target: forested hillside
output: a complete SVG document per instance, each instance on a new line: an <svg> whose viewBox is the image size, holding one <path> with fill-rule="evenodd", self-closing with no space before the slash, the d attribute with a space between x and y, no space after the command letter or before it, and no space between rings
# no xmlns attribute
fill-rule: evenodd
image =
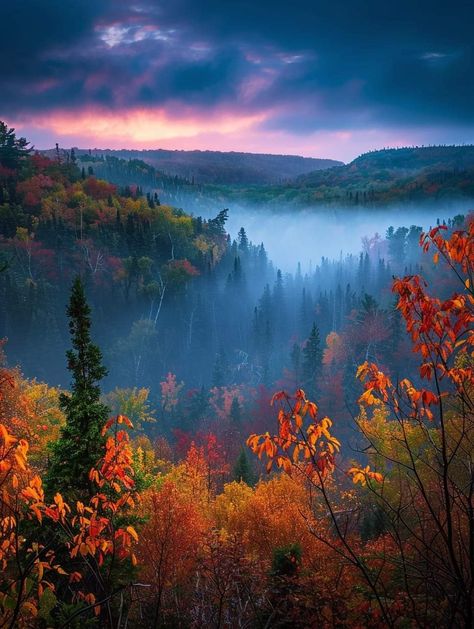
<svg viewBox="0 0 474 629"><path fill-rule="evenodd" d="M344 255L289 272L274 268L263 243L251 243L243 225L235 241L226 232L227 208L206 219L162 203L158 193L143 194L137 175L158 177L137 162L98 161L123 174L119 186L96 177L73 152L58 152L51 158L35 153L2 122L0 126L0 449L0 563L0 618L7 627L189 627L258 626L387 627L470 626L472 615L472 548L458 541L474 533L472 515L472 387L474 223L471 215L435 221L427 235L416 225L390 227L385 234L366 234L359 255ZM177 179L160 179L171 190Z"/></svg>
<svg viewBox="0 0 474 629"><path fill-rule="evenodd" d="M125 156L128 152L100 151L71 151L84 176L90 174L116 184L125 192L131 186L140 187L139 193L155 195L163 202L208 216L224 207L237 205L252 210L262 208L281 213L289 210L339 208L399 206L436 205L442 211L443 203L449 206L455 203L469 204L474 198L474 146L439 146L416 148L386 149L365 154L346 165L331 165L299 176L297 171L287 177L280 177L288 180L277 185L271 185L271 178L255 180L249 171L238 182L218 180L213 184L209 178L194 178L191 162L187 161L189 153L183 152L182 161L190 167L181 171L185 177L164 172L159 163L156 167L142 160L132 157L125 159L117 154ZM59 149L55 151L42 152L55 161L58 155L65 163L70 157L69 150ZM178 172L170 168L171 173Z"/></svg>
<svg viewBox="0 0 474 629"><path fill-rule="evenodd" d="M225 233L226 209L213 219L205 220L161 204L155 195L141 196L139 186L121 186L122 197L115 186L88 174L70 155L60 154L53 160L40 155L30 155L20 167L5 175L0 220L2 258L6 267L0 278L2 303L0 335L7 337L10 361L21 364L25 373L62 386L67 384L65 366L61 358L68 344L65 308L72 279L79 273L83 277L93 308L96 338L104 352L109 369L108 387L149 387L153 398L160 405L160 385L170 372L189 389L210 391L212 387L229 387L250 402L259 387L273 388L279 380L296 385L303 382L303 348L315 323L320 364L315 368L323 374L322 352L338 347L335 356L345 368L335 376L326 368L325 380L328 387L340 387L341 412L349 419L343 403L353 398L352 373L363 358L373 357L397 370L402 341L390 291L391 275L418 270L422 261L418 241L422 228L414 226L389 230L385 236L368 237L359 257L350 255L336 261L323 258L310 272L281 273L267 258L264 245L249 243L244 226L233 243ZM374 319L375 331L368 332L367 321ZM199 421L190 417L189 422L197 431ZM132 162L132 177L138 172Z"/></svg>
<svg viewBox="0 0 474 629"><path fill-rule="evenodd" d="M276 183L294 178L300 175L321 169L326 169L343 163L336 160L312 158L289 155L258 154L237 152L204 151L138 150L122 150L100 149L87 150L75 148L75 153L82 157L91 156L95 158L115 158L133 161L141 161L172 177L178 177L197 184L263 184ZM48 156L54 156L55 150L45 151Z"/></svg>
<svg viewBox="0 0 474 629"><path fill-rule="evenodd" d="M287 207L300 207L308 208L329 206L366 207L407 204L415 205L421 203L442 205L454 201L471 201L474 197L474 146L438 146L433 147L386 149L364 154L347 164L302 175L290 182L275 186L252 186L236 188L226 187L209 188L208 193L229 203L236 202L252 206L264 205L277 211Z"/></svg>

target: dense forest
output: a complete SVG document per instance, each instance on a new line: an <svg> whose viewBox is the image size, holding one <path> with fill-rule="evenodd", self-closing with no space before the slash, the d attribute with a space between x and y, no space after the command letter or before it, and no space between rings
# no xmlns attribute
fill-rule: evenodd
<svg viewBox="0 0 474 629"><path fill-rule="evenodd" d="M325 169L343 164L338 161L329 159L307 158L300 156L211 151L145 150L109 150L97 149L89 150L74 148L75 154L83 160L92 157L102 160L114 159L116 160L144 162L172 177L176 177L200 184L262 184L279 183L321 169ZM54 156L55 150L44 151L47 156Z"/></svg>
<svg viewBox="0 0 474 629"><path fill-rule="evenodd" d="M474 615L473 423L474 221L471 214L436 218L427 234L414 224L390 227L385 234L366 234L359 254L324 258L304 271L275 268L262 243L251 243L243 225L234 241L226 232L228 210L223 206L209 218L172 206L205 189L186 176L165 175L142 162L58 150L48 156L36 153L4 123L0 123L0 336L3 340L0 376L0 562L0 627L389 627L472 626ZM381 152L297 179L292 187L316 200L324 179L324 198L384 201L396 185L400 198L417 198L415 182L444 181L467 194L472 191L471 166L457 164L473 147L449 148L436 154Z"/></svg>
<svg viewBox="0 0 474 629"><path fill-rule="evenodd" d="M453 201L471 201L474 195L474 146L435 146L392 149L386 149L370 152L360 156L348 164L309 173L279 185L230 187L226 186L209 186L208 193L215 198L251 206L263 205L275 210L287 206L312 208L332 206L363 207L376 207L400 204L436 204L440 209Z"/></svg>
<svg viewBox="0 0 474 629"><path fill-rule="evenodd" d="M425 205L436 206L440 212L455 204L469 204L474 197L474 146L443 146L384 149L363 154L348 164L331 164L329 160L313 160L318 163L318 168L306 157L303 164L290 156L284 156L275 171L279 173L278 180L243 169L237 179L228 176L228 168L238 168L236 164L260 157L265 172L275 167L273 156L231 153L211 154L220 158L220 162L211 161L214 177L205 176L187 152L180 152L183 168L176 168L174 163L161 162L152 158L147 150L130 152L72 150L84 170L123 187L133 182L145 192L157 193L164 202L196 212L216 210L220 207L238 206L281 213L293 209L308 209L314 212L336 207L376 209L393 206L417 207ZM42 152L53 159L57 157L56 149ZM68 160L69 151L58 149L62 159ZM223 156L229 156L229 167L225 160Z"/></svg>

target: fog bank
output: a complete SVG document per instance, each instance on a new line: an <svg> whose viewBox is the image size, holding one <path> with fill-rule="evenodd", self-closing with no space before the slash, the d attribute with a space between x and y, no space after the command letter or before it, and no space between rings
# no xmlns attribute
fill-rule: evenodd
<svg viewBox="0 0 474 629"><path fill-rule="evenodd" d="M279 268L286 272L293 272L300 261L303 273L320 262L322 256L334 259L346 254L359 254L362 249L362 238L371 237L376 233L384 236L388 227L408 227L416 225L426 229L436 224L437 220L446 220L458 214L466 214L474 208L473 204L459 203L447 206L446 211L439 207L361 208L362 207L339 209L329 208L273 213L260 207L253 209L230 206L227 228L232 238L236 238L239 229L243 226L250 240L255 244L264 243L269 259Z"/></svg>

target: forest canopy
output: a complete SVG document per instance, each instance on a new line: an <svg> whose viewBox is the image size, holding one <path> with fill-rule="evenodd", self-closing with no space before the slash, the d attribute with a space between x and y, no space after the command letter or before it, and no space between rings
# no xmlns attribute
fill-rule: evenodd
<svg viewBox="0 0 474 629"><path fill-rule="evenodd" d="M427 231L416 225L390 227L385 234L366 235L359 254L322 259L307 271L283 272L271 264L263 243L253 243L243 225L234 241L226 232L227 208L207 219L163 203L158 189L146 190L134 176L143 166L114 164L123 178L118 184L96 177L94 162L82 162L73 150L41 155L2 122L0 126L0 515L0 625L4 627L299 627L471 627L474 621L473 485L474 216L440 219Z"/></svg>

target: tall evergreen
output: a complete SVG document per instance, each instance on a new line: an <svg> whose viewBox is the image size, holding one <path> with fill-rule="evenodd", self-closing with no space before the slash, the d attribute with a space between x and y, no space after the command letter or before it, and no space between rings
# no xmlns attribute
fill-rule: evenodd
<svg viewBox="0 0 474 629"><path fill-rule="evenodd" d="M30 143L23 137L18 138L15 133L15 128L10 128L2 121L0 121L0 165L10 169L18 169L26 156L28 156L33 149L27 145Z"/></svg>
<svg viewBox="0 0 474 629"><path fill-rule="evenodd" d="M239 401L237 397L233 397L230 410L230 419L232 423L234 428L240 428L242 421L242 410Z"/></svg>
<svg viewBox="0 0 474 629"><path fill-rule="evenodd" d="M301 349L299 343L294 343L290 356L291 363L294 374L295 382L296 389L299 385L300 380L301 362Z"/></svg>
<svg viewBox="0 0 474 629"><path fill-rule="evenodd" d="M68 368L72 375L71 394L62 393L60 397L60 405L66 416L66 424L61 430L58 440L52 444L51 459L46 479L46 490L51 493L58 491L70 499L85 499L93 493L89 475L90 469L95 466L105 452L105 437L101 434L109 414L109 408L100 402L100 388L99 383L106 375L108 370L103 366L101 350L91 341L90 330L91 326L90 309L87 303L82 282L78 276L73 284L67 313L73 348L67 351Z"/></svg>
<svg viewBox="0 0 474 629"><path fill-rule="evenodd" d="M241 227L238 233L238 246L239 250L245 253L247 253L249 248L249 243L247 235L245 230L244 227Z"/></svg>
<svg viewBox="0 0 474 629"><path fill-rule="evenodd" d="M227 357L222 349L216 356L212 376L212 387L220 387L224 386L227 382L228 370L228 366Z"/></svg>
<svg viewBox="0 0 474 629"><path fill-rule="evenodd" d="M303 387L307 395L311 398L316 395L317 389L316 380L322 369L322 352L318 327L313 322L312 330L303 350L303 358L302 371Z"/></svg>
<svg viewBox="0 0 474 629"><path fill-rule="evenodd" d="M254 486L256 482L256 476L250 463L246 453L244 449L242 448L235 464L233 471L233 477L235 481L239 482L243 482L250 486Z"/></svg>

